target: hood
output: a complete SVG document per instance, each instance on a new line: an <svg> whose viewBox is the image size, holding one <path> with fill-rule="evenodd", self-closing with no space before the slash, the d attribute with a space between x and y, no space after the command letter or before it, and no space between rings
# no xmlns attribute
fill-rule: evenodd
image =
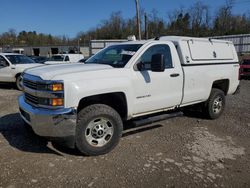
<svg viewBox="0 0 250 188"><path fill-rule="evenodd" d="M94 64L87 64L79 63L75 63L73 64L63 64L51 65L43 66L35 68L25 71L25 73L37 76L45 80L50 80L54 77L58 75L63 76L61 75L67 74L83 72L95 71L100 70L109 69L113 69L113 67L108 65Z"/></svg>
<svg viewBox="0 0 250 188"><path fill-rule="evenodd" d="M26 69L40 66L43 66L44 64L35 63L32 63L28 64L17 64L12 66L14 66L21 69Z"/></svg>

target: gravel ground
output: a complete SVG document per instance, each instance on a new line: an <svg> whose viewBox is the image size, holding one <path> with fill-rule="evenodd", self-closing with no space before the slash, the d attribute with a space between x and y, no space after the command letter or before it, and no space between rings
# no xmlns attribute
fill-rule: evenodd
<svg viewBox="0 0 250 188"><path fill-rule="evenodd" d="M162 121L139 128L127 130L124 134L118 146L111 153L96 157L83 157L76 151L53 145L42 138L35 135L32 131L25 128L18 113L17 96L22 93L4 85L0 85L0 187L64 187L68 186L77 187L250 187L250 97L250 81L244 79L241 83L241 94L227 97L227 106L223 116L216 120L207 120L202 118L197 114Z"/></svg>

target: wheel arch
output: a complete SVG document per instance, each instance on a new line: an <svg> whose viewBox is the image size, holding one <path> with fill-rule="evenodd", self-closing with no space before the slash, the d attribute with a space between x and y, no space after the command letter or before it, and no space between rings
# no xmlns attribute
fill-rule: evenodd
<svg viewBox="0 0 250 188"><path fill-rule="evenodd" d="M18 79L16 78L22 74L22 73L23 72L19 72L15 74L15 78Z"/></svg>
<svg viewBox="0 0 250 188"><path fill-rule="evenodd" d="M229 85L230 83L229 79L220 79L222 80L217 80L213 82L211 90L211 92L213 88L219 89L223 91L226 96L227 94L229 89Z"/></svg>
<svg viewBox="0 0 250 188"><path fill-rule="evenodd" d="M127 99L125 93L121 92L113 92L111 93L107 93L90 96L85 97L80 100L77 108L77 112L90 105L95 104L105 104L115 109L119 114L123 120L126 120L128 116L128 110Z"/></svg>

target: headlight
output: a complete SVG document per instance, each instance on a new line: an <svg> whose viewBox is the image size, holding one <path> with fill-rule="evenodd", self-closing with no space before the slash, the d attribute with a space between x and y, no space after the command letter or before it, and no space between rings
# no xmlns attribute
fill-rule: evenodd
<svg viewBox="0 0 250 188"><path fill-rule="evenodd" d="M46 96L46 93L44 93L44 95L41 99L40 97L39 103L46 106L56 107L60 107L64 106L64 84L62 82L58 81L59 82L54 82L43 84L40 85L40 89L44 91L48 91L49 92Z"/></svg>
<svg viewBox="0 0 250 188"><path fill-rule="evenodd" d="M51 99L51 106L63 106L64 104L64 99L60 98L53 98L55 99Z"/></svg>
<svg viewBox="0 0 250 188"><path fill-rule="evenodd" d="M62 98L39 98L38 101L39 104L44 106L59 107L63 106L64 104L64 99Z"/></svg>
<svg viewBox="0 0 250 188"><path fill-rule="evenodd" d="M63 84L61 83L55 83L51 85L51 90L54 91L63 91Z"/></svg>
<svg viewBox="0 0 250 188"><path fill-rule="evenodd" d="M38 90L47 91L59 92L64 90L64 86L63 83L50 83L46 84L42 83L39 83L37 87Z"/></svg>

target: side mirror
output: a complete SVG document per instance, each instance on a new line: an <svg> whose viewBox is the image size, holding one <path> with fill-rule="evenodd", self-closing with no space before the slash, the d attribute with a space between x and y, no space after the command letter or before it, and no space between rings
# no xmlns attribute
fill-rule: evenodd
<svg viewBox="0 0 250 188"><path fill-rule="evenodd" d="M84 63L88 60L86 59L82 59L77 62Z"/></svg>
<svg viewBox="0 0 250 188"><path fill-rule="evenodd" d="M162 54L155 54L152 56L151 63L151 70L154 72L164 72L165 70L165 66L164 55Z"/></svg>
<svg viewBox="0 0 250 188"><path fill-rule="evenodd" d="M144 63L140 62L138 64L137 62L137 66L136 64L138 71L143 71L145 68Z"/></svg>

